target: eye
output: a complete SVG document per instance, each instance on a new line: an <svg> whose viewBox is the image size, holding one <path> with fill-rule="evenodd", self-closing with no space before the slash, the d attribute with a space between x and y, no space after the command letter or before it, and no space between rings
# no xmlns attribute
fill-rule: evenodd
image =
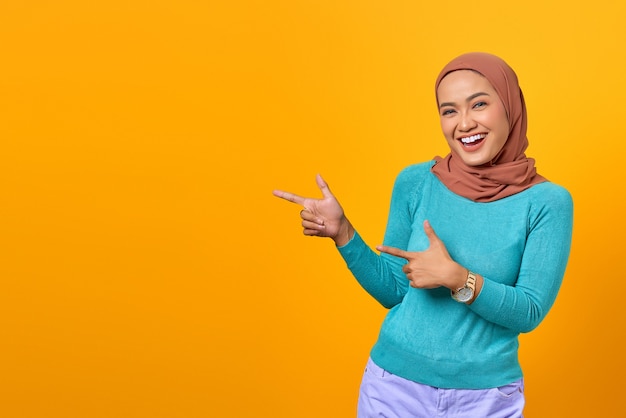
<svg viewBox="0 0 626 418"><path fill-rule="evenodd" d="M475 109L478 109L483 108L487 106L487 103L484 101L478 101L480 102L476 102L472 107Z"/></svg>
<svg viewBox="0 0 626 418"><path fill-rule="evenodd" d="M445 109L441 112L441 116L447 116L451 115L456 112L455 111L454 109L448 108L449 109Z"/></svg>

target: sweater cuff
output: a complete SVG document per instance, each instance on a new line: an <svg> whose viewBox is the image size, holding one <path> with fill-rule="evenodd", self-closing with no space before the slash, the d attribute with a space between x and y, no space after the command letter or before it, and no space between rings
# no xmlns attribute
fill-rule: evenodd
<svg viewBox="0 0 626 418"><path fill-rule="evenodd" d="M483 285L479 294L471 305L472 310L479 314L487 313L493 310L493 305L494 301L503 301L505 296L505 288L492 281L487 279L483 275Z"/></svg>
<svg viewBox="0 0 626 418"><path fill-rule="evenodd" d="M360 250L365 244L357 231L355 230L353 235L349 241L345 244L341 246L336 247L339 252L344 258L348 258L353 255L359 252Z"/></svg>

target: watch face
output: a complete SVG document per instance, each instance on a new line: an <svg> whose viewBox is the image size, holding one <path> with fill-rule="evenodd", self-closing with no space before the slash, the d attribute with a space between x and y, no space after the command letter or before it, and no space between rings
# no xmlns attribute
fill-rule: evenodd
<svg viewBox="0 0 626 418"><path fill-rule="evenodd" d="M472 289L468 287L464 287L459 290L455 293L455 298L460 302L465 302L469 301L473 297L473 293L474 293Z"/></svg>

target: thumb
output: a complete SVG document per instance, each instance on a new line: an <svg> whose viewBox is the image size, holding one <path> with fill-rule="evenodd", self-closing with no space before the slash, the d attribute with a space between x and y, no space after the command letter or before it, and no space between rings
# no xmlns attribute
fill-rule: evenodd
<svg viewBox="0 0 626 418"><path fill-rule="evenodd" d="M439 238L432 227L429 221L425 220L423 224L424 230L429 240L429 242L431 246L434 244L439 245L441 242Z"/></svg>
<svg viewBox="0 0 626 418"><path fill-rule="evenodd" d="M322 178L320 174L317 174L316 178L316 182L324 197L324 198L333 197L333 195L324 179Z"/></svg>

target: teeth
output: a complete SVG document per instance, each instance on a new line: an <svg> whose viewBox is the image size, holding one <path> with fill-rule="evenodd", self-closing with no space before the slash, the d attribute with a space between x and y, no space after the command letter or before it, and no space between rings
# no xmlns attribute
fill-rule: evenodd
<svg viewBox="0 0 626 418"><path fill-rule="evenodd" d="M486 136L483 134L477 134L469 137L467 137L461 138L461 141L465 144L473 143L474 142L480 139L482 139Z"/></svg>

